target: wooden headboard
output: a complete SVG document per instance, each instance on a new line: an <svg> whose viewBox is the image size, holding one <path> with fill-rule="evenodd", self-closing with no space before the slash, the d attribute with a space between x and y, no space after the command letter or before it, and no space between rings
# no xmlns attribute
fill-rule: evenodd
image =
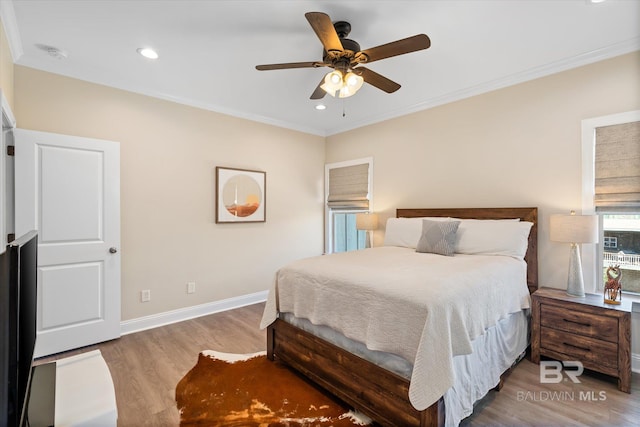
<svg viewBox="0 0 640 427"><path fill-rule="evenodd" d="M513 219L518 218L523 221L533 222L533 225L529 235L527 252L524 259L527 263L527 282L530 293L536 292L538 285L538 265L537 242L537 208L533 207L527 208L454 208L434 209L430 208L420 209L397 209L396 213L396 217L452 217L464 219Z"/></svg>

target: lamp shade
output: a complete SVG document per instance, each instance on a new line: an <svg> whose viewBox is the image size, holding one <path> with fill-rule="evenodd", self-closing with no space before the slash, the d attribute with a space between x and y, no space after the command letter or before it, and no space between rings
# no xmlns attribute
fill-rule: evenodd
<svg viewBox="0 0 640 427"><path fill-rule="evenodd" d="M598 243L598 215L568 215L556 214L550 216L550 239L555 242L572 243Z"/></svg>
<svg viewBox="0 0 640 427"><path fill-rule="evenodd" d="M356 228L359 230L366 230L368 231L377 229L378 225L378 215L371 213L361 213L356 215Z"/></svg>

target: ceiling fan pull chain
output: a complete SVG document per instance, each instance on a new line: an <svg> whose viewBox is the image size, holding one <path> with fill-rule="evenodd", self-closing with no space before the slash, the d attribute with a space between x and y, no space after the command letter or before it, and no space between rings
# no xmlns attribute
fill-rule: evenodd
<svg viewBox="0 0 640 427"><path fill-rule="evenodd" d="M345 101L343 98L342 103L342 117L346 117L345 106Z"/></svg>

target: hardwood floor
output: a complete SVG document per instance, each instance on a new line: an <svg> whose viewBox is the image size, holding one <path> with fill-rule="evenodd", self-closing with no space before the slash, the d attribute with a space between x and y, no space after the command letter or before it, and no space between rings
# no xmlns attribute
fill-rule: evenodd
<svg viewBox="0 0 640 427"><path fill-rule="evenodd" d="M175 402L175 388L178 382L196 363L199 352L207 349L233 353L250 353L266 350L266 332L258 330L264 304L258 304L226 312L219 313L136 333L123 336L119 339L39 360L39 364L58 358L96 349L100 350L110 370L115 387L118 412L118 425L122 427L163 426L179 426L179 416Z"/></svg>
<svg viewBox="0 0 640 427"><path fill-rule="evenodd" d="M120 339L39 360L44 362L97 348L101 350L113 377L119 414L118 426L178 426L179 418L174 399L175 385L196 363L199 352L208 349L232 353L250 353L266 349L266 335L258 327L264 305L256 304L231 311L219 313L124 336ZM525 359L511 373L500 392L492 391L476 405L475 412L460 425L465 427L486 426L640 426L640 375L633 373L631 394L619 392L614 382L592 374L585 374L579 377L581 383L540 384L538 366Z"/></svg>

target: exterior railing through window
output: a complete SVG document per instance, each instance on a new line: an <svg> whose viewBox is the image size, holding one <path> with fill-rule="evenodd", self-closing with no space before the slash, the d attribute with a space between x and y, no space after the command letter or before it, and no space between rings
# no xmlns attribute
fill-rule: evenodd
<svg viewBox="0 0 640 427"><path fill-rule="evenodd" d="M640 270L640 255L636 254L613 253L609 252L603 252L603 261L606 268L610 265L620 265L620 267L625 268Z"/></svg>

